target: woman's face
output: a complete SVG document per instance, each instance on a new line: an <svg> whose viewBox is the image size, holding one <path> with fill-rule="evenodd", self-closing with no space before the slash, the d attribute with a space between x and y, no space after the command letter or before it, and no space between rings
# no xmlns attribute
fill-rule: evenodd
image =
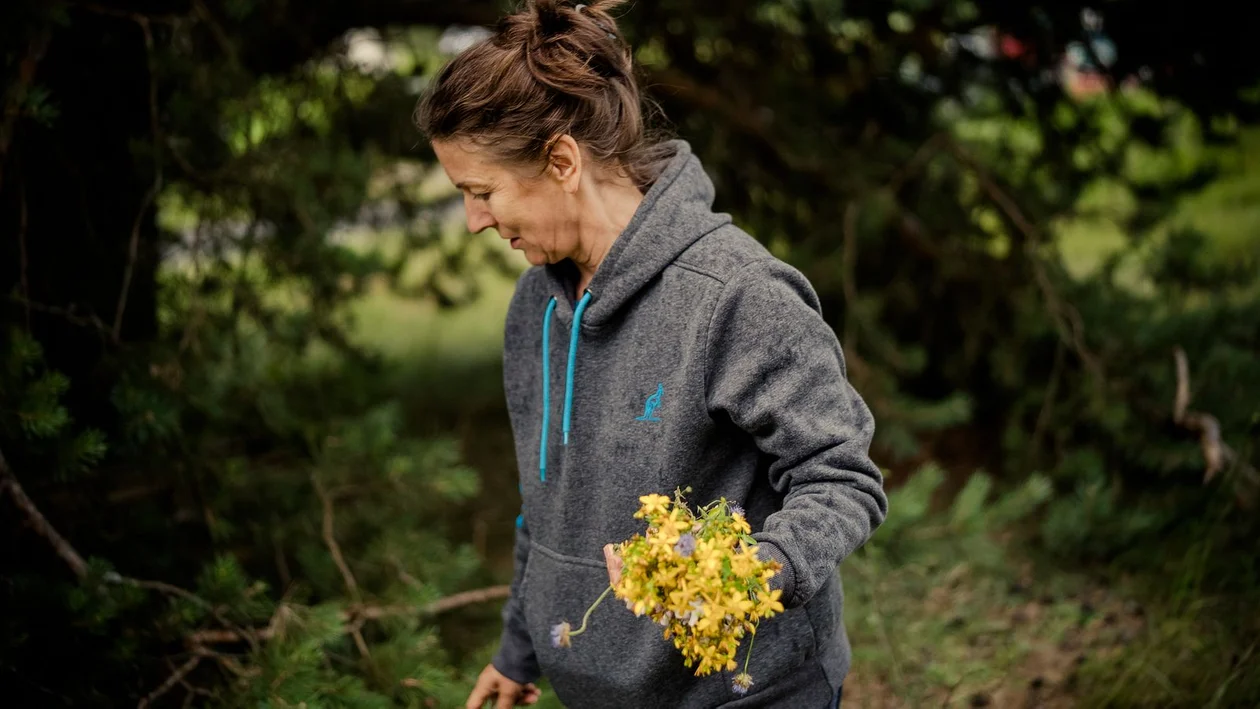
<svg viewBox="0 0 1260 709"><path fill-rule="evenodd" d="M433 148L448 177L463 193L468 231L477 233L489 228L495 228L502 238L509 239L512 248L522 251L531 265L554 263L575 254L578 245L576 185L580 177L580 157L576 164L556 163L553 151L553 161L541 175L497 161L487 152L466 140L433 141Z"/></svg>

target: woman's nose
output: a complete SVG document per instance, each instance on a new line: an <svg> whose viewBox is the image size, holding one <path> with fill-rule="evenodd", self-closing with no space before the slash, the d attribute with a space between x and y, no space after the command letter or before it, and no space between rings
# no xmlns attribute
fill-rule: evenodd
<svg viewBox="0 0 1260 709"><path fill-rule="evenodd" d="M473 233L477 233L487 228L495 226L496 222L489 210L471 200L467 200L465 206L467 227L469 232Z"/></svg>

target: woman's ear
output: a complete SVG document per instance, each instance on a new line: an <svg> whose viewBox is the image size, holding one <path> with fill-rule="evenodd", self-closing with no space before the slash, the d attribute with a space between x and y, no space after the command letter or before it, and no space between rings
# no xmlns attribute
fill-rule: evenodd
<svg viewBox="0 0 1260 709"><path fill-rule="evenodd" d="M563 134L554 140L548 156L547 175L558 181L563 189L571 194L576 192L580 183L583 166L581 150L575 140L569 134Z"/></svg>

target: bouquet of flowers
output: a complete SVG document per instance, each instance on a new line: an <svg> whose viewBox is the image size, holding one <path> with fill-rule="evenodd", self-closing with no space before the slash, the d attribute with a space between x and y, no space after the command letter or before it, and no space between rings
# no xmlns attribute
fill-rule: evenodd
<svg viewBox="0 0 1260 709"><path fill-rule="evenodd" d="M769 590L769 581L781 568L777 561L761 561L742 508L722 498L692 512L683 499L683 491L676 491L674 499L658 494L642 495L635 517L646 521L647 531L615 546L624 566L619 580L602 594L586 612L581 628L573 631L566 621L552 627L553 646L569 647L573 637L585 632L590 614L611 591L637 616L647 616L664 628L662 635L681 651L685 667L695 667L696 677L722 670L732 671L739 667L735 657L743 637L750 636L743 670L734 678L733 689L743 695L753 683L747 667L758 622L783 611L779 590Z"/></svg>

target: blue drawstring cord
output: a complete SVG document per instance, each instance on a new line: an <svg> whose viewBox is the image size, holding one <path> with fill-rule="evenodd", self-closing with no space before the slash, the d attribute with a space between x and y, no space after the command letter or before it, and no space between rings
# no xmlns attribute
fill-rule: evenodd
<svg viewBox="0 0 1260 709"><path fill-rule="evenodd" d="M587 291L576 307L571 332L566 381L565 406L563 416L563 442L567 447L569 436L571 419L577 349L580 329L581 317L591 298L591 293Z"/></svg>
<svg viewBox="0 0 1260 709"><path fill-rule="evenodd" d="M558 302L553 296L549 301L543 320L542 345L542 365L543 409L539 456L540 481L546 483L546 464L548 432L550 421L550 371L549 360L551 319ZM564 445L568 445L571 420L577 351L580 329L581 318L593 295L588 290L577 305L571 330L566 375L566 384L562 428Z"/></svg>
<svg viewBox="0 0 1260 709"><path fill-rule="evenodd" d="M544 313L542 336L542 371L543 407L539 458L540 482L546 482L546 462L550 407L550 391L549 340L550 322L557 303L556 299L552 296Z"/></svg>

